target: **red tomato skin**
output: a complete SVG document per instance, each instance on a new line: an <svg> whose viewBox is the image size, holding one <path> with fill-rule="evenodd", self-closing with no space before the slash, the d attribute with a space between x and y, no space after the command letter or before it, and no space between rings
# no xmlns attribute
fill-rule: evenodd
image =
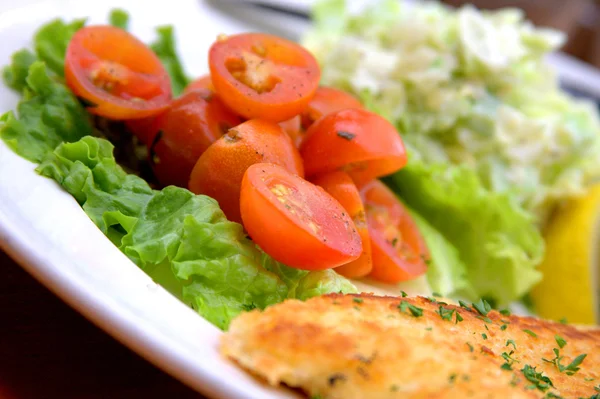
<svg viewBox="0 0 600 399"><path fill-rule="evenodd" d="M284 167L291 173L304 176L302 161L298 152L288 135L275 123L258 119L254 119L245 122L230 131L222 138L218 140L205 151L200 157L193 168L187 187L194 193L207 195L217 200L221 208L229 220L241 223L240 207L239 203L242 178L247 168L256 163L273 163Z"/></svg>
<svg viewBox="0 0 600 399"><path fill-rule="evenodd" d="M216 91L233 111L242 116L249 119L257 118L277 122L285 121L304 111L316 91L320 77L320 69L316 60L308 51L295 43L275 36L259 33L247 33L229 36L216 41L209 50L209 65L212 82ZM253 66L245 68L253 79L264 81L268 87L261 92L238 79L230 69L233 62L246 59L248 54L252 57L258 57L263 60L254 64L263 69L259 74Z"/></svg>
<svg viewBox="0 0 600 399"><path fill-rule="evenodd" d="M341 204L353 221L361 239L363 250L360 256L356 260L340 266L336 268L336 272L346 277L351 278L363 277L370 273L372 269L372 260L370 239L364 207L358 189L348 174L340 171L335 171L315 178L312 182L322 188Z"/></svg>
<svg viewBox="0 0 600 399"><path fill-rule="evenodd" d="M159 114L168 107L171 96L170 79L164 67L158 58L146 45L124 30L115 27L98 25L85 27L75 33L69 43L65 57L65 80L70 89L78 96L93 104L86 109L90 112L113 120L121 120L145 118ZM122 82L124 86L117 96L103 89L95 86L93 79L94 73L99 71ZM96 69L103 65L107 66L103 69ZM128 90L135 94L128 94Z"/></svg>
<svg viewBox="0 0 600 399"><path fill-rule="evenodd" d="M339 266L357 258L363 249L360 240L351 220L338 202L321 188L312 184L276 165L268 164L253 164L245 173L242 184L240 208L244 226L254 241L268 254L278 261L295 268L306 270L323 270ZM269 189L264 189L264 182L257 182L257 179L262 179L258 170L264 170L271 174L274 168L279 175L274 178L287 181L291 181L313 201L318 203L313 207L322 211L315 217L335 223L340 237L329 239L317 238L308 227L300 228L298 224L286 209L284 205L270 195Z"/></svg>
<svg viewBox="0 0 600 399"><path fill-rule="evenodd" d="M173 102L171 106L164 115L159 126L161 136L151 144L150 153L151 151L153 169L158 181L163 185L175 185L181 187L186 187L192 170L198 159L209 147L213 143L231 128L240 124L241 120L227 109L217 96L205 89L196 89L185 94Z"/></svg>
<svg viewBox="0 0 600 399"><path fill-rule="evenodd" d="M191 91L198 89L205 89L209 90L213 92L215 91L212 82L210 75L207 74L200 77L188 84L184 90L183 94L187 94Z"/></svg>
<svg viewBox="0 0 600 399"><path fill-rule="evenodd" d="M297 149L299 148L303 138L304 134L301 123L301 119L300 114L294 117L285 121L278 123L283 129L290 137Z"/></svg>
<svg viewBox="0 0 600 399"><path fill-rule="evenodd" d="M302 123L302 127L306 130L317 120L326 115L346 109L362 109L363 107L359 100L354 97L350 94L346 92L332 87L320 86L316 91L313 98L308 105L307 109L301 114Z"/></svg>
<svg viewBox="0 0 600 399"><path fill-rule="evenodd" d="M378 115L362 109L348 109L329 114L316 121L308 130L302 143L300 151L305 164L305 174L310 177L337 170L342 170L348 173L359 187L378 177L395 172L405 166L407 158L403 142L393 125Z"/></svg>
<svg viewBox="0 0 600 399"><path fill-rule="evenodd" d="M413 279L427 272L427 263L430 257L426 243L419 231L418 227L410 215L408 211L391 190L383 183L377 180L362 187L361 192L365 205L371 243L373 262L373 268L369 276L379 281L390 283L396 283ZM385 225L394 226L400 231L401 237L400 245L403 245L404 251L408 251L407 257L398 256L399 250L389 243L383 230L382 222L378 220L374 210L385 210Z"/></svg>

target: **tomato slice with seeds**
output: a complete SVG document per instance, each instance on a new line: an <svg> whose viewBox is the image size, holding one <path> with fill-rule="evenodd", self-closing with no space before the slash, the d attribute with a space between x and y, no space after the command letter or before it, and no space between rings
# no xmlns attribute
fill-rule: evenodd
<svg viewBox="0 0 600 399"><path fill-rule="evenodd" d="M301 146L300 150L305 166L305 173L309 177L337 170L342 170L348 173L359 186L379 177L395 172L403 167L407 161L404 145L398 133L392 124L377 114L361 109L348 109L329 114L316 121L308 130Z"/></svg>
<svg viewBox="0 0 600 399"><path fill-rule="evenodd" d="M91 104L88 108L89 112L109 118L119 120L143 118L158 114L168 106L171 98L171 89L169 77L164 67L158 58L146 45L124 30L110 26L89 26L81 29L74 34L67 48L65 60L65 81L74 93Z"/></svg>
<svg viewBox="0 0 600 399"><path fill-rule="evenodd" d="M174 185L182 187L187 187L191 172L199 158L210 146L232 127L239 125L242 121L226 107L214 93L206 89L196 89L173 101L158 126L159 134L153 141L149 149L152 168L159 182L163 185Z"/></svg>
<svg viewBox="0 0 600 399"><path fill-rule="evenodd" d="M313 183L321 187L341 204L353 221L356 228L361 238L363 251L357 259L349 263L343 265L336 268L336 271L342 275L350 278L366 276L372 269L372 261L370 240L364 207L358 189L348 174L340 171L336 171L331 173L321 176L313 180Z"/></svg>
<svg viewBox="0 0 600 399"><path fill-rule="evenodd" d="M215 91L212 82L210 75L207 74L200 77L188 84L184 90L184 94L185 94L193 90L200 89L206 89L210 90L214 92Z"/></svg>
<svg viewBox="0 0 600 399"><path fill-rule="evenodd" d="M207 195L217 200L221 208L229 220L241 222L240 207L240 194L242 179L247 168L253 164L260 163L272 163L282 166L291 173L303 176L304 172L301 158L290 138L277 123L256 119L245 122L231 129L204 152L197 161L193 169L189 180L188 187L194 193Z"/></svg>
<svg viewBox="0 0 600 399"><path fill-rule="evenodd" d="M316 60L309 52L296 43L272 35L256 33L248 33L219 38L209 49L209 64L212 82L217 92L233 111L247 118L259 118L276 122L287 120L304 111L316 91L320 77L320 70Z"/></svg>
<svg viewBox="0 0 600 399"><path fill-rule="evenodd" d="M302 127L307 130L315 121L328 114L346 109L362 109L363 107L361 103L354 97L350 94L344 91L330 87L321 86L317 89L313 98L308 105L307 109L302 114Z"/></svg>
<svg viewBox="0 0 600 399"><path fill-rule="evenodd" d="M267 253L275 259L291 267L308 270L321 270L335 267L353 261L362 253L361 239L349 215L339 203L322 189L277 165L269 164L254 164L248 168L243 178L241 192L241 213L244 225L251 238Z"/></svg>
<svg viewBox="0 0 600 399"><path fill-rule="evenodd" d="M425 273L427 269L427 264L430 258L426 243L419 231L417 226L407 210L391 190L380 181L376 180L365 185L360 191L364 202L372 249L373 267L370 276L377 280L388 283L393 283L413 279Z"/></svg>

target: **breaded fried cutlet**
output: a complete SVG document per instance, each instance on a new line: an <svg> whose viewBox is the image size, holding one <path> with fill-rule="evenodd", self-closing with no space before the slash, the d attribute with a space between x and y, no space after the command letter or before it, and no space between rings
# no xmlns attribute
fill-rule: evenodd
<svg viewBox="0 0 600 399"><path fill-rule="evenodd" d="M304 301L289 300L261 311L256 310L241 315L233 321L228 332L222 338L222 353L256 375L275 385L281 384L300 389L312 397L341 399L366 398L591 398L600 394L600 330L580 330L572 326L530 317L522 317L491 310L485 304L453 306L436 299L373 296L368 294L352 295L333 294Z"/></svg>

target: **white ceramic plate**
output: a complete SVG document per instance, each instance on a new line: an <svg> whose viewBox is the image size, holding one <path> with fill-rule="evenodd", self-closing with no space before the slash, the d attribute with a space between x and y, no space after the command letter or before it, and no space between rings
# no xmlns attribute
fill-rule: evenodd
<svg viewBox="0 0 600 399"><path fill-rule="evenodd" d="M116 338L161 368L206 395L230 398L291 398L297 396L290 391L276 390L262 385L219 355L217 347L221 332L156 284L104 237L72 197L51 180L34 173L35 165L19 157L0 142L0 245L29 272L69 304ZM105 23L109 10L117 6L127 10L132 14L131 31L146 42L153 39L155 25L175 23L179 46L189 73L197 75L207 72L206 54L210 44L218 34L257 30L278 30L239 20L224 12L221 4L190 0L159 2L128 0L93 2L72 0L38 1L17 7L15 2L0 4L0 64L5 65L14 51L28 45L36 29L53 17L74 18L87 16L92 23ZM0 112L15 109L19 96L0 84ZM245 15L244 21L260 21L254 13Z"/></svg>
<svg viewBox="0 0 600 399"><path fill-rule="evenodd" d="M68 303L114 337L169 373L206 395L230 398L292 398L298 396L291 391L278 390L264 386L221 357L217 349L220 331L157 285L105 238L70 195L64 192L54 181L41 177L34 172L35 165L17 156L0 141L0 245L29 272ZM16 2L0 0L0 65L5 65L14 51L28 45L35 30L53 17L73 18L88 17L92 23L104 23L111 7L122 7L132 14L131 31L146 42L154 38L154 27L161 24L175 24L179 48L189 73L197 75L207 72L206 55L208 47L218 34L245 31L266 31L292 38L297 37L306 24L299 20L241 7L242 0L215 0L211 1L175 0L168 2L154 2L139 0L105 0L101 2L70 0L37 1L21 0L17 9ZM20 97L0 84L0 112L14 109ZM570 77L587 76L587 82L600 82L594 69L584 74L577 62L570 61ZM311 0L287 0L304 9Z"/></svg>

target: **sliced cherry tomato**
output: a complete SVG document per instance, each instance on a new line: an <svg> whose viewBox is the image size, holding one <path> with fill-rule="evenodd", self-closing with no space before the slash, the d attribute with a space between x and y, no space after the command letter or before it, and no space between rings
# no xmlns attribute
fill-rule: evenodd
<svg viewBox="0 0 600 399"><path fill-rule="evenodd" d="M340 171L335 171L313 180L313 183L321 187L342 205L352 219L361 239L363 251L359 258L349 263L343 265L336 268L336 271L344 276L352 278L365 276L371 271L372 267L371 245L370 240L364 207L358 189L348 174Z"/></svg>
<svg viewBox="0 0 600 399"><path fill-rule="evenodd" d="M88 108L89 112L109 118L119 120L143 118L155 115L166 109L171 98L171 88L168 74L159 59L146 45L124 30L110 26L88 26L76 32L69 43L66 53L65 64L65 76L67 84L77 96L81 97L91 104Z"/></svg>
<svg viewBox="0 0 600 399"><path fill-rule="evenodd" d="M429 259L429 253L425 241L420 233L416 224L406 209L389 188L380 181L376 180L369 183L362 188L361 193L364 201L371 242L373 262L373 268L370 276L382 282L393 283L413 279L426 272Z"/></svg>
<svg viewBox="0 0 600 399"><path fill-rule="evenodd" d="M198 78L189 84L184 90L184 94L196 89L206 89L210 90L214 92L215 91L212 82L210 75L207 74Z"/></svg>
<svg viewBox="0 0 600 399"><path fill-rule="evenodd" d="M223 103L210 91L206 89L198 89L185 94L175 100L161 119L158 133L149 148L154 172L159 182L164 185L175 185L186 188L192 170L198 159L209 147L213 143L231 128L241 123L240 119L225 107Z"/></svg>
<svg viewBox="0 0 600 399"><path fill-rule="evenodd" d="M361 103L354 97L348 93L341 90L329 87L324 87L322 86L317 89L313 98L310 102L307 109L302 114L302 127L307 130L315 121L328 114L346 109L362 109L363 107Z"/></svg>
<svg viewBox="0 0 600 399"><path fill-rule="evenodd" d="M161 112L160 114L147 118L126 120L125 125L129 131L135 135L140 141L148 146L150 146L159 130L163 119L167 112Z"/></svg>
<svg viewBox="0 0 600 399"><path fill-rule="evenodd" d="M398 133L392 124L377 114L361 109L348 109L329 114L316 121L308 130L300 149L304 161L306 176L313 176L337 170L342 170L348 173L359 186L374 179L394 172L402 168L407 161L404 145Z"/></svg>
<svg viewBox="0 0 600 399"><path fill-rule="evenodd" d="M362 253L361 239L349 215L339 203L322 189L276 165L263 163L250 166L243 177L241 193L241 213L244 225L252 239L267 253L277 260L291 267L308 270L321 270L335 267L353 261Z"/></svg>
<svg viewBox="0 0 600 399"><path fill-rule="evenodd" d="M209 60L212 82L217 92L232 110L247 118L259 118L277 122L281 122L301 113L307 106L316 91L320 77L320 71L316 60L309 52L296 43L271 35L256 33L246 33L220 38L210 47Z"/></svg>
<svg viewBox="0 0 600 399"><path fill-rule="evenodd" d="M302 139L304 134L301 124L301 119L300 114L290 119L279 123L279 124L283 129L290 137L297 148L299 148Z"/></svg>
<svg viewBox="0 0 600 399"><path fill-rule="evenodd" d="M280 165L292 173L303 176L304 172L300 155L287 134L275 123L262 120L253 119L229 130L224 136L213 144L201 155L193 169L188 186L191 191L197 194L205 194L217 200L221 208L229 220L241 222L240 209L240 194L242 179L247 168L253 164L266 162Z"/></svg>

